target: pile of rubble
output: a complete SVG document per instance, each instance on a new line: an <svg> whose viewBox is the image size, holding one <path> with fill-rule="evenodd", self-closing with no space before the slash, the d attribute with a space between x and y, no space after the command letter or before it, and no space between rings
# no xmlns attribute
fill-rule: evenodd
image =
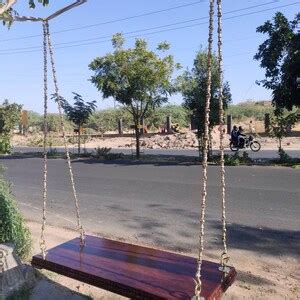
<svg viewBox="0 0 300 300"><path fill-rule="evenodd" d="M185 133L178 133L171 135L155 135L151 137L143 138L142 139L141 143L141 147L151 149L183 149L194 148L198 147L198 143L196 135L192 132L189 132Z"/></svg>

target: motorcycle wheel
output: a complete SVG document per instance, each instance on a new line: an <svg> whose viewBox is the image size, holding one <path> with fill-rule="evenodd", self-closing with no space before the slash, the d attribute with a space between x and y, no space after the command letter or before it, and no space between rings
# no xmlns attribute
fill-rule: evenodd
<svg viewBox="0 0 300 300"><path fill-rule="evenodd" d="M250 145L251 150L254 152L258 152L260 150L261 146L259 142L257 141L253 141Z"/></svg>
<svg viewBox="0 0 300 300"><path fill-rule="evenodd" d="M239 149L238 145L237 147L233 142L230 142L230 146L229 144L231 151L237 152Z"/></svg>

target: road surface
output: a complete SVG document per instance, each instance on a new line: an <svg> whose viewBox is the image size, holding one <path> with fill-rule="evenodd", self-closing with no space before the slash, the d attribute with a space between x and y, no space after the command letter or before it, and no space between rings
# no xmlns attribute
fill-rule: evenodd
<svg viewBox="0 0 300 300"><path fill-rule="evenodd" d="M143 154L162 155L173 155L194 156L199 157L198 149L184 149L180 150L174 149L167 150L163 149L143 149ZM259 159L259 158L263 159L278 158L278 150L263 149L258 152L254 152L250 150L245 151L248 152L250 157L254 159ZM44 148L40 147L14 147L13 151L16 152L26 153L31 152L42 152ZM118 148L110 150L112 151L110 152L117 153L132 154L132 150L129 148ZM285 150L287 154L293 157L300 157L300 149L295 149L291 150ZM77 147L70 147L70 152L77 153ZM64 148L60 147L61 148L57 148L53 147L60 152L64 152ZM225 150L225 154L233 154L235 153L229 150ZM87 149L88 152L92 152L96 149ZM219 152L216 150L212 151L216 154ZM240 151L241 153L244 151Z"/></svg>
<svg viewBox="0 0 300 300"><path fill-rule="evenodd" d="M86 231L152 244L162 248L194 252L197 246L197 241L201 191L201 165L173 165L102 162L87 160L73 162L81 209L81 215ZM242 167L226 167L227 177L227 216L229 224L229 242L232 247L246 249L250 244L255 250L273 254L277 248L292 254L299 253L300 203L300 171L291 168L271 167ZM6 176L13 182L13 192L26 219L41 222L42 190L42 174L43 160L38 158L26 158L10 159L1 159L1 163L7 167ZM74 228L76 220L74 206L69 184L66 163L61 159L51 159L49 163L49 195L47 219L48 224ZM220 247L220 206L219 167L211 166L209 170L209 177L206 222L205 224L207 247Z"/></svg>

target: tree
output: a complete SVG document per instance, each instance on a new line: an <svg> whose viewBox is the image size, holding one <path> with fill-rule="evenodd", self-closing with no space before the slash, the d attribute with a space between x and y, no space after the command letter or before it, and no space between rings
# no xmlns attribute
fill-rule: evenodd
<svg viewBox="0 0 300 300"><path fill-rule="evenodd" d="M0 20L2 20L4 25L8 24L6 25L10 26L11 25L13 21L13 17L18 15L17 11L14 10L13 7L16 4L17 0L0 0ZM45 6L49 4L49 0L36 0L38 1L32 0L28 0L28 4L30 8L35 8L35 3L38 2Z"/></svg>
<svg viewBox="0 0 300 300"><path fill-rule="evenodd" d="M271 124L271 135L276 138L278 139L278 143L279 153L283 151L282 144L282 140L283 138L288 136L292 129L295 125L300 119L300 110L291 113L287 115L285 115L283 110L277 110L276 113L272 119Z"/></svg>
<svg viewBox="0 0 300 300"><path fill-rule="evenodd" d="M82 96L78 94L73 92L75 101L73 106L69 104L69 102L61 97L62 108L64 109L68 119L74 123L77 127L78 135L78 155L80 155L80 138L82 127L83 125L87 123L92 113L95 111L96 107L96 101L89 102L85 102L82 97ZM57 96L53 94L53 98L57 100Z"/></svg>
<svg viewBox="0 0 300 300"><path fill-rule="evenodd" d="M205 106L207 87L207 52L200 50L197 54L194 61L194 65L191 71L187 70L184 74L178 77L178 86L183 96L184 101L183 106L190 111L193 122L197 130L197 134L199 142L199 151L202 152L203 148L202 144L204 132L205 110ZM211 91L210 114L210 128L211 128L219 123L219 75L217 58L214 53L212 56L212 76ZM228 82L225 82L223 86L223 105L226 110L228 104L231 100L230 88Z"/></svg>
<svg viewBox="0 0 300 300"><path fill-rule="evenodd" d="M15 126L19 124L22 107L23 106L15 103L11 103L11 105L8 100L5 100L1 106L0 107L0 152L3 153L9 153L11 149L11 145L10 140L11 140L11 136L15 127Z"/></svg>
<svg viewBox="0 0 300 300"><path fill-rule="evenodd" d="M281 12L277 12L272 21L268 20L263 25L258 27L256 31L260 33L267 34L268 38L260 45L254 59L260 61L260 66L265 69L265 79L257 82L259 84L272 91L272 103L276 110L284 109L284 108L290 111L295 107L300 107L300 88L298 87L297 80L300 76L300 36L299 31L296 32L300 17L300 13L298 13L293 21L289 21Z"/></svg>
<svg viewBox="0 0 300 300"><path fill-rule="evenodd" d="M96 73L90 80L102 94L104 98L112 97L129 111L133 118L136 141L136 157L140 158L140 125L143 119L147 117L153 110L168 101L168 96L175 91L171 79L174 69L179 68L179 65L174 63L173 56L169 55L161 57L153 51L148 50L146 41L142 39L136 39L135 44L133 48L124 49L123 46L125 41L122 34L118 33L112 37L112 43L114 51L102 57L97 57L90 63L89 68ZM165 42L158 45L157 50L161 51L168 50L170 46Z"/></svg>

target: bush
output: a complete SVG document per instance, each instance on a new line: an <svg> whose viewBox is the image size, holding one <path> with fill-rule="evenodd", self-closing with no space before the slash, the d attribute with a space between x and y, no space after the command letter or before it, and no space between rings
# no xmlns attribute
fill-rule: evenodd
<svg viewBox="0 0 300 300"><path fill-rule="evenodd" d="M6 154L11 153L11 149L10 138L7 136L1 136L0 139L0 154Z"/></svg>
<svg viewBox="0 0 300 300"><path fill-rule="evenodd" d="M293 159L281 148L279 148L278 153L279 157L279 161L285 163L289 162Z"/></svg>
<svg viewBox="0 0 300 300"><path fill-rule="evenodd" d="M237 152L233 155L231 155L225 154L224 157L224 164L228 166L235 166L240 165L240 158Z"/></svg>
<svg viewBox="0 0 300 300"><path fill-rule="evenodd" d="M120 159L124 159L124 157L125 157L123 153L106 153L108 154L104 155L104 158L107 160L113 160Z"/></svg>
<svg viewBox="0 0 300 300"><path fill-rule="evenodd" d="M94 157L97 158L102 158L106 156L104 155L108 155L111 150L111 148L103 147L97 147L96 149L95 147L95 152Z"/></svg>
<svg viewBox="0 0 300 300"><path fill-rule="evenodd" d="M15 200L11 192L10 185L3 177L3 169L1 166L0 183L0 243L11 243L15 245L15 250L18 256L22 259L27 258L31 252L32 242L30 233L28 229L25 225L24 221L19 211Z"/></svg>
<svg viewBox="0 0 300 300"><path fill-rule="evenodd" d="M224 164L230 166L237 166L241 164L248 164L253 162L251 158L250 158L248 153L244 151L242 155L243 156L239 156L239 154L237 151L234 155L230 155L226 154L224 156Z"/></svg>

